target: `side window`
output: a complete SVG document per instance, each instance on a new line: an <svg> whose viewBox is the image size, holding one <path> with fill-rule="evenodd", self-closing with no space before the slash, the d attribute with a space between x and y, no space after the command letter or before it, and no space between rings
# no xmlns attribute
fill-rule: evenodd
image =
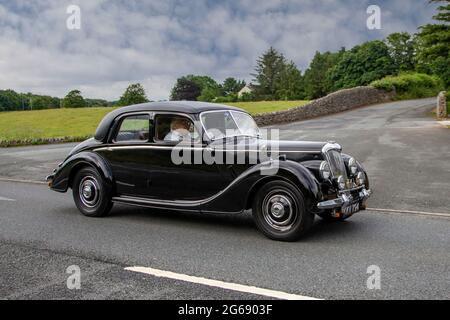
<svg viewBox="0 0 450 320"><path fill-rule="evenodd" d="M144 142L148 141L149 137L150 129L150 121L148 115L136 115L134 116L129 116L123 119L120 125L120 127L114 140L114 142Z"/></svg>
<svg viewBox="0 0 450 320"><path fill-rule="evenodd" d="M199 141L199 135L193 123L189 118L181 116L175 115L157 115L155 118L155 140L158 141L170 142L175 143L183 141L190 142L195 142Z"/></svg>

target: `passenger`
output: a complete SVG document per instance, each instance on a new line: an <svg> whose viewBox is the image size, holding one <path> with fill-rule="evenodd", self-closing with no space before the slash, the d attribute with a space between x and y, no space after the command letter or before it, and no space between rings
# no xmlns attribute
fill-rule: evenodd
<svg viewBox="0 0 450 320"><path fill-rule="evenodd" d="M189 130L191 125L189 120L181 118L174 118L171 122L170 129L172 130L164 137L164 141L168 141L175 142L186 140L191 140L191 134Z"/></svg>

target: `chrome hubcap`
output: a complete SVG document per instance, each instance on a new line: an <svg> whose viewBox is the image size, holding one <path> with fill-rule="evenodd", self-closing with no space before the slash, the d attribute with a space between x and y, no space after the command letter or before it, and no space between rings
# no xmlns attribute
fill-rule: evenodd
<svg viewBox="0 0 450 320"><path fill-rule="evenodd" d="M83 204L88 207L92 207L96 206L99 200L99 185L95 177L89 176L87 176L82 179L79 185L79 191L80 199Z"/></svg>
<svg viewBox="0 0 450 320"><path fill-rule="evenodd" d="M83 197L87 199L91 198L92 194L92 187L88 185L86 185L83 189Z"/></svg>
<svg viewBox="0 0 450 320"><path fill-rule="evenodd" d="M279 218L283 216L285 211L284 206L282 202L275 202L271 207L271 213L277 218Z"/></svg>
<svg viewBox="0 0 450 320"><path fill-rule="evenodd" d="M297 211L295 203L293 196L288 191L282 190L274 190L266 195L263 202L263 216L267 224L273 228L279 231L287 231L292 228L297 219Z"/></svg>

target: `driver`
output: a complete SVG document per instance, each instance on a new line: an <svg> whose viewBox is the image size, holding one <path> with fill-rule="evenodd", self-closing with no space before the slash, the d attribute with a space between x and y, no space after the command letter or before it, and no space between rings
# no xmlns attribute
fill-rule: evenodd
<svg viewBox="0 0 450 320"><path fill-rule="evenodd" d="M190 140L191 138L191 134L189 130L191 126L190 121L186 119L180 118L174 118L171 122L170 129L172 130L165 136L164 141L179 142L177 141Z"/></svg>

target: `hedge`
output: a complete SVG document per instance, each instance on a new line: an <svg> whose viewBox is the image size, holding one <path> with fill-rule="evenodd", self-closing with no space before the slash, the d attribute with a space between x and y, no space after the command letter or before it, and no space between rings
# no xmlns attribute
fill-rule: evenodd
<svg viewBox="0 0 450 320"><path fill-rule="evenodd" d="M442 80L438 77L420 73L404 73L397 76L388 76L382 79L374 81L371 84L373 87L387 91L395 90L397 99L412 99L436 96L444 87Z"/></svg>

